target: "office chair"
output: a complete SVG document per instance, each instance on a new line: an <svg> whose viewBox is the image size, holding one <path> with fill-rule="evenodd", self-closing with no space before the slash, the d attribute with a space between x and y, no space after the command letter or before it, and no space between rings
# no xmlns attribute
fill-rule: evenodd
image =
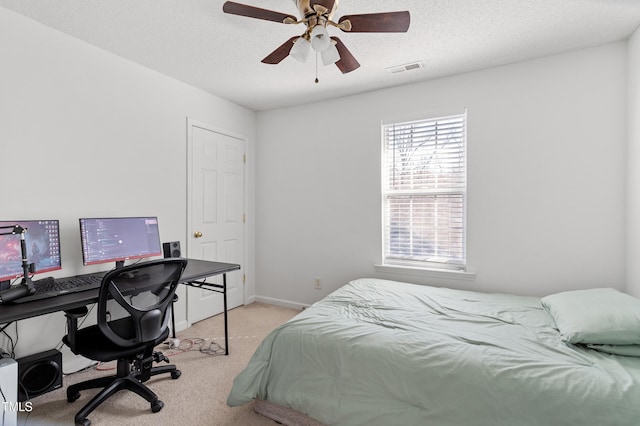
<svg viewBox="0 0 640 426"><path fill-rule="evenodd" d="M117 360L117 375L97 378L68 386L66 399L71 403L79 398L81 389L104 388L75 415L75 424L87 426L91 423L87 416L104 401L120 390L126 389L135 392L150 403L152 412L158 412L164 405L155 393L144 384L153 375L168 373L176 380L181 374L174 365L152 367L153 362L169 361L162 353L153 351L155 346L165 341L169 334L169 312L179 280L187 263L184 258L167 258L127 266L110 271L103 277L99 293L96 325L78 329L76 320L87 313L86 307L65 311L69 330L62 340L74 353L93 360L104 362Z"/></svg>

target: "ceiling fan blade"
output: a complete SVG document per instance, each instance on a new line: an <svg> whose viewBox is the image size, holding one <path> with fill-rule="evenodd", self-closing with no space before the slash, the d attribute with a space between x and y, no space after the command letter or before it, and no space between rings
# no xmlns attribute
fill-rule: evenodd
<svg viewBox="0 0 640 426"><path fill-rule="evenodd" d="M330 38L336 42L336 47L340 56L340 60L338 60L335 64L340 70L344 74L351 72L360 67L359 63L347 48L338 37L332 37Z"/></svg>
<svg viewBox="0 0 640 426"><path fill-rule="evenodd" d="M236 15L259 19L282 23L288 19L296 22L297 18L291 15L274 11L237 3L230 1L226 1L223 6L223 12Z"/></svg>
<svg viewBox="0 0 640 426"><path fill-rule="evenodd" d="M324 6L329 12L331 12L335 4L336 0L311 0L312 6L316 4Z"/></svg>
<svg viewBox="0 0 640 426"><path fill-rule="evenodd" d="M340 18L339 22L340 24L347 20L351 22L351 30L345 29L342 31L355 32L407 32L410 24L410 13L407 11L399 12L374 13L370 14L345 15Z"/></svg>
<svg viewBox="0 0 640 426"><path fill-rule="evenodd" d="M261 61L266 64L277 64L279 63L288 56L292 48L294 43L299 37L299 36L292 37L276 49L270 54Z"/></svg>

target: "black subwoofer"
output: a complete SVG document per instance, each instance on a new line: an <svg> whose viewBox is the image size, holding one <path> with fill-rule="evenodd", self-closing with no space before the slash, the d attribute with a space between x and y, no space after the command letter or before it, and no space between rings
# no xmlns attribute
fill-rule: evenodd
<svg viewBox="0 0 640 426"><path fill-rule="evenodd" d="M34 397L57 389L62 386L62 354L57 350L54 349L31 355L18 359L18 401L25 401Z"/></svg>
<svg viewBox="0 0 640 426"><path fill-rule="evenodd" d="M169 242L163 243L163 248L164 258L168 258L181 257L180 242L178 241L172 241L174 242Z"/></svg>

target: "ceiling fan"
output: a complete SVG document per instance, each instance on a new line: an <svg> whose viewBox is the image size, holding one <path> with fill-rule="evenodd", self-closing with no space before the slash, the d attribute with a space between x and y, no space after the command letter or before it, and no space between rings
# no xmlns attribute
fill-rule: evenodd
<svg viewBox="0 0 640 426"><path fill-rule="evenodd" d="M292 37L263 59L262 62L268 64L278 64L289 55L304 63L312 49L320 54L324 65L335 64L343 74L351 72L360 67L359 63L339 38L334 36L329 37L326 26L332 26L338 28L344 32L407 32L410 24L410 15L408 11L347 15L341 17L337 22L333 21L333 15L338 5L338 0L293 0L299 10L300 20L292 15L229 1L224 3L222 10L226 13L287 24L304 24L307 28L302 35Z"/></svg>

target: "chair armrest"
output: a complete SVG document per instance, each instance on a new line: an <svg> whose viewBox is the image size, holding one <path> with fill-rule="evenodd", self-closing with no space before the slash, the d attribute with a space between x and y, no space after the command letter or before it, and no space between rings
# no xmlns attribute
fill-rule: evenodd
<svg viewBox="0 0 640 426"><path fill-rule="evenodd" d="M67 319L67 342L70 349L75 353L75 341L76 333L78 325L78 319L87 315L88 311L87 306L82 306L82 307L66 310L64 312Z"/></svg>

